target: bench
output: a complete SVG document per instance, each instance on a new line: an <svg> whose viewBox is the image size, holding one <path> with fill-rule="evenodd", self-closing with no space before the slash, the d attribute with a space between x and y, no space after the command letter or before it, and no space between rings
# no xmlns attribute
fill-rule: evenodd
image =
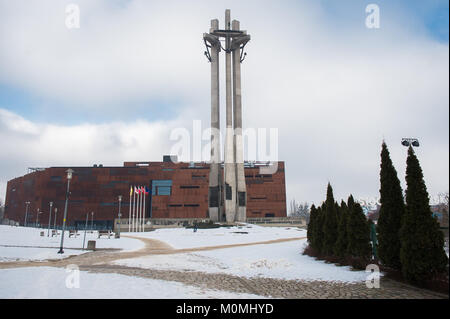
<svg viewBox="0 0 450 319"><path fill-rule="evenodd" d="M58 236L59 234L57 230L53 229L52 232L51 236L53 237L54 236Z"/></svg>
<svg viewBox="0 0 450 319"><path fill-rule="evenodd" d="M69 230L69 238L73 236L75 236L76 239L76 236L80 235L77 230Z"/></svg>
<svg viewBox="0 0 450 319"><path fill-rule="evenodd" d="M108 236L109 239L112 234L112 231L110 230L99 230L98 233L98 238L100 238L102 236Z"/></svg>

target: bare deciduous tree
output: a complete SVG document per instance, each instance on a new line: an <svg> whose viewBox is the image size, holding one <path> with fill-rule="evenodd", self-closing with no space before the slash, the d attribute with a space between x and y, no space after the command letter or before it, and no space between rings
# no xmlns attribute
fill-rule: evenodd
<svg viewBox="0 0 450 319"><path fill-rule="evenodd" d="M307 224L309 222L310 212L310 208L308 203L307 202L301 203L297 203L294 198L294 200L291 200L290 205L290 209L289 216L293 217L297 217L304 218L306 221Z"/></svg>
<svg viewBox="0 0 450 319"><path fill-rule="evenodd" d="M2 221L4 217L4 206L2 201L0 198L0 221Z"/></svg>

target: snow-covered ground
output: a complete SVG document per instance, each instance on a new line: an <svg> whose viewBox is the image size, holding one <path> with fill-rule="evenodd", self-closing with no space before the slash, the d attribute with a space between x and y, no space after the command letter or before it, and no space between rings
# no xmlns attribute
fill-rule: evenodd
<svg viewBox="0 0 450 319"><path fill-rule="evenodd" d="M237 247L190 253L163 255L153 255L131 259L124 259L114 262L117 264L134 267L160 269L167 269L185 271L198 271L212 273L224 273L246 277L261 277L294 280L316 280L350 282L366 281L367 274L363 271L353 271L348 267L338 267L333 264L328 264L322 261L318 261L311 257L302 254L306 240L301 240L271 244Z"/></svg>
<svg viewBox="0 0 450 319"><path fill-rule="evenodd" d="M354 282L366 280L367 274L363 271L353 271L348 267L340 267L320 261L302 254L304 248L306 244L306 239L294 241L229 248L178 254L162 255L152 255L145 257L117 260L117 264L135 267L159 269L166 269L190 271L201 271L211 273L224 273L247 277L252 277L256 276L281 279L304 280L316 280ZM213 229L198 229L196 233L191 229L178 228L166 229L159 229L153 232L128 234L134 236L157 239L164 241L176 249L215 246L245 243L260 242L285 238L293 238L306 237L306 230L293 227L266 227L248 224L241 227L224 227Z"/></svg>
<svg viewBox="0 0 450 319"><path fill-rule="evenodd" d="M127 233L127 235L132 236L157 239L162 241L170 245L175 248L188 248L212 246L246 243L274 240L284 238L291 238L306 237L306 231L295 227L266 227L249 224L244 226L234 227L223 227L211 229L199 229L195 233L193 229L177 228L172 228L158 229L152 232L140 233Z"/></svg>
<svg viewBox="0 0 450 319"><path fill-rule="evenodd" d="M167 281L139 278L116 274L97 274L79 271L79 280L76 279L76 271L69 269L46 267L10 269L0 270L0 299L25 298L68 299L90 299L94 298L111 299L195 299L213 298L230 299L265 298L261 296L206 289L184 285L180 283Z"/></svg>
<svg viewBox="0 0 450 319"><path fill-rule="evenodd" d="M116 260L114 263L128 266L163 270L200 271L208 273L223 273L246 277L262 277L295 280L316 280L350 282L365 281L367 274L363 271L352 271L347 267L338 267L301 254L306 244L306 239L267 244L261 242L286 238L306 237L306 231L293 227L264 227L249 224L239 227L225 227L214 229L198 229L196 233L191 229L178 228L162 229L145 233L125 233L133 238L110 239L103 237L98 239L96 233L88 234L86 240L96 240L97 248L119 248L123 251L131 251L143 248L144 244L139 237L156 239L166 243L176 249L229 245L245 243L259 243L251 246L241 246L209 250L195 251L188 253L151 255L137 258ZM31 268L0 269L0 298L192 298L253 298L258 296L202 289L188 286L178 283L113 274L107 274L80 272L80 288L66 288L66 280L68 276L64 268L37 267ZM60 258L82 253L83 233L76 238L64 238L65 255L61 256L57 253L61 237L47 237L46 230L18 227L0 226L0 261L21 260L39 260ZM45 237L40 236L40 231L44 231Z"/></svg>
<svg viewBox="0 0 450 319"><path fill-rule="evenodd" d="M78 236L69 238L69 232L65 231L64 244L64 254L57 254L60 246L61 236L53 237L47 237L47 229L42 229L23 227L19 227L0 225L0 262L22 260L32 260L37 261L49 259L59 259L88 252L82 249L84 236L84 232L80 231ZM126 251L131 251L140 249L145 246L142 241L135 239L122 237L116 240L113 235L109 239L103 236L98 238L98 232L86 233L85 248L87 245L88 240L96 240L96 248L117 248ZM44 236L39 236L43 230Z"/></svg>

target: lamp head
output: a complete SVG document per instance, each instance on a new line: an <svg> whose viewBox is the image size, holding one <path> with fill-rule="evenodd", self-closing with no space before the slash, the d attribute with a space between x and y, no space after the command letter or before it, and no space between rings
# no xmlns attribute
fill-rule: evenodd
<svg viewBox="0 0 450 319"><path fill-rule="evenodd" d="M70 179L71 181L72 177L74 170L73 170L69 168L66 172L67 172L67 177L69 181Z"/></svg>

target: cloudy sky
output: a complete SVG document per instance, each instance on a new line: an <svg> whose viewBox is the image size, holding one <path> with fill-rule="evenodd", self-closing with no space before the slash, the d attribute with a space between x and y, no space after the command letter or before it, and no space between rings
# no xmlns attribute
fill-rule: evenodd
<svg viewBox="0 0 450 319"><path fill-rule="evenodd" d="M222 28L225 8L231 9L232 19L241 20L241 28L251 34L251 42L246 46L247 56L242 65L243 129L278 128L278 158L286 163L287 199L319 203L324 199L327 183L332 182L336 199L345 198L351 193L358 198L373 198L379 196L379 164L382 139L386 140L403 186L407 150L400 143L402 137L416 137L422 145L417 149L430 195L449 190L449 1L234 1L192 1L106 0L0 0L0 199L4 200L7 180L26 174L28 167L39 167L101 164L119 166L125 161L158 161L172 150L175 142L169 138L177 127L193 131L193 120L201 120L202 130L210 126L210 67L204 55L203 33L209 31L210 19L219 18ZM366 5L376 3L380 10L380 28L366 28ZM78 5L80 12L80 28L68 28L66 7L72 3ZM225 113L222 93L221 112Z"/></svg>

